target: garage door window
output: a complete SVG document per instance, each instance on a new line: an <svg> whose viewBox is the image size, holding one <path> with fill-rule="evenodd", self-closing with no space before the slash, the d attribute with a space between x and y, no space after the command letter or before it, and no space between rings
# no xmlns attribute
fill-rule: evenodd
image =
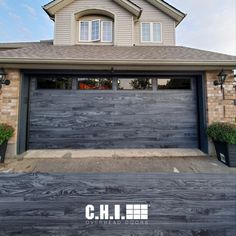
<svg viewBox="0 0 236 236"><path fill-rule="evenodd" d="M118 90L152 90L153 86L152 81L152 79L138 78L134 78L136 79L118 79L117 86Z"/></svg>
<svg viewBox="0 0 236 236"><path fill-rule="evenodd" d="M72 79L68 78L58 77L50 77L48 78L38 78L37 81L37 89L49 89L66 90L71 90L72 88Z"/></svg>
<svg viewBox="0 0 236 236"><path fill-rule="evenodd" d="M158 90L191 90L191 79L172 78L171 78L162 78L157 80L157 84Z"/></svg>
<svg viewBox="0 0 236 236"><path fill-rule="evenodd" d="M78 81L78 89L81 90L112 90L112 79L108 78L79 78Z"/></svg>

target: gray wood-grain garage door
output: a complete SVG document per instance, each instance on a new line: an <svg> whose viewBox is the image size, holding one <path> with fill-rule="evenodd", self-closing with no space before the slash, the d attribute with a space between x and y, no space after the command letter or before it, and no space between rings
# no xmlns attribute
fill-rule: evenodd
<svg viewBox="0 0 236 236"><path fill-rule="evenodd" d="M32 78L30 89L28 139L28 149L93 149L128 148L198 148L197 108L196 93L196 81L192 79L191 89L187 90L165 90L139 91L118 91L113 89L112 91L79 91L74 84L72 90L52 90L36 89L37 78Z"/></svg>

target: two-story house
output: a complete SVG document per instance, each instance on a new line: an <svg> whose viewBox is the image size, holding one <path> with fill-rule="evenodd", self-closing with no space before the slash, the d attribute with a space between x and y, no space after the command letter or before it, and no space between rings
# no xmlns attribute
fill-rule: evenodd
<svg viewBox="0 0 236 236"><path fill-rule="evenodd" d="M0 44L0 66L12 83L8 86L3 85L0 97L0 112L1 122L5 122L15 126L16 134L9 144L9 152L19 154L27 150L38 149L103 149L158 148L196 148L208 153L208 141L205 131L207 124L217 121L223 121L234 122L236 115L235 101L236 97L233 85L233 74L232 70L236 68L236 57L227 55L179 46L176 46L175 30L186 15L163 0L54 0L43 7L55 25L54 40L31 43ZM224 86L224 95L219 87L213 84L222 68L227 74L227 79Z"/></svg>

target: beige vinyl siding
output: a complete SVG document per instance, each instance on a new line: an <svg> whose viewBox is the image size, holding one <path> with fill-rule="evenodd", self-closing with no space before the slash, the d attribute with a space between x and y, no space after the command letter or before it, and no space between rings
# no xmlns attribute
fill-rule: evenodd
<svg viewBox="0 0 236 236"><path fill-rule="evenodd" d="M60 13L56 14L55 17L55 21L54 38L54 44L57 45L65 45L72 44L72 40L71 27L69 26L71 23L71 19L70 15L65 15Z"/></svg>
<svg viewBox="0 0 236 236"><path fill-rule="evenodd" d="M114 24L114 45L125 46L130 46L133 44L132 39L132 26L133 22L132 18L132 14L127 11L111 0L104 0L100 1L94 0L76 0L72 3L61 10L56 14L55 25L55 34L54 45L72 45L77 44L78 40L78 31L76 25L77 25L74 14L81 11L88 9L102 9L111 12L115 15Z"/></svg>
<svg viewBox="0 0 236 236"><path fill-rule="evenodd" d="M147 2L143 0L131 0L143 9L143 11L142 15L140 19L134 23L134 44L137 45L175 45L175 20L170 17ZM162 24L162 43L141 43L141 22L158 22Z"/></svg>

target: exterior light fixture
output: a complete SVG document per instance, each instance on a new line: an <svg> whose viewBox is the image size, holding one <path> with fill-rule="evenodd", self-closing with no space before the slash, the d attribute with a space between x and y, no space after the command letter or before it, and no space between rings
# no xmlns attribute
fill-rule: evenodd
<svg viewBox="0 0 236 236"><path fill-rule="evenodd" d="M114 74L115 71L113 67L111 67L111 74Z"/></svg>
<svg viewBox="0 0 236 236"><path fill-rule="evenodd" d="M224 72L223 68L222 70L218 75L218 80L215 80L214 83L215 86L221 86L221 89L223 89L223 86L226 80L227 76L228 75Z"/></svg>
<svg viewBox="0 0 236 236"><path fill-rule="evenodd" d="M7 75L3 69L0 69L0 90L2 87L2 85L8 85L6 86L10 85L10 80L8 80L6 79L6 75Z"/></svg>

